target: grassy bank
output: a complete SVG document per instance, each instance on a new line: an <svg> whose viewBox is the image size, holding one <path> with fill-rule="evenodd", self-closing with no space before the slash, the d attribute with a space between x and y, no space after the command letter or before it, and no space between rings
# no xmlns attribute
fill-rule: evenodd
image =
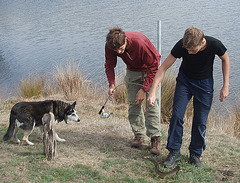
<svg viewBox="0 0 240 183"><path fill-rule="evenodd" d="M188 163L188 146L190 141L191 107L190 105L186 117L186 122L184 130L183 144L181 149L182 157L179 163L181 168L178 174L163 180L158 177L154 170L153 164L149 161L142 158L145 156L150 155L149 150L144 150L134 149L130 147L130 143L133 136L127 117L127 103L125 99L125 89L119 87L119 96L114 100L107 103L105 110L114 114L109 118L105 119L97 114L106 99L106 95L98 93L94 86L83 80L76 67L70 66L66 73L59 67L51 80L46 82L42 88L42 94L38 94L29 98L22 95L13 100L3 101L0 105L0 135L2 138L8 128L10 109L15 103L23 100L30 101L34 100L57 99L63 100L71 102L77 99L77 104L76 108L81 119L81 123L70 122L68 125L63 122L58 124L56 130L61 138L65 138L66 142L57 144L57 149L58 157L53 161L47 161L43 154L43 145L36 129L28 139L36 144L30 147L24 143L17 145L13 139L4 143L0 138L0 182L130 182L134 183L143 182L208 182L240 182L240 141L236 138L237 134L234 130L236 126L236 118L239 122L239 111L237 106L233 108L237 110L228 112L228 117L215 116L214 111L211 111L208 130L206 136L206 142L207 146L202 158L204 164L204 168L196 168ZM162 123L162 151L160 155L154 157L160 164L160 170L167 171L161 166L168 153L165 148L167 140L168 120L172 108L163 103L169 110L164 111L163 115L166 115ZM222 120L230 120L228 126L220 122L218 127L215 119ZM171 95L171 89L163 88L168 95ZM23 83L28 84L29 78L23 80ZM67 89L63 91L58 90L60 86ZM24 134L19 133L20 140ZM32 76L31 81L36 80ZM167 99L165 103L170 103Z"/></svg>
<svg viewBox="0 0 240 183"><path fill-rule="evenodd" d="M185 127L184 131L183 144L181 151L183 156L179 164L181 168L180 172L175 176L161 180L156 174L152 163L142 158L149 154L149 150L141 150L130 148L130 143L133 136L131 129L125 115L126 107L122 105L120 110L110 103L107 110L113 111L114 115L107 119L103 119L97 114L103 103L99 100L98 102L80 99L77 102L77 109L81 119L81 123L70 122L68 126L64 123L59 123L56 130L61 138L65 138L66 142L62 143L58 142L57 149L58 157L53 161L47 161L43 154L43 146L36 129L29 139L36 144L30 147L24 143L17 145L13 139L6 142L0 141L0 182L137 182L153 182L239 182L240 156L240 142L235 138L214 130L208 130L206 138L207 148L203 155L202 160L205 166L202 169L196 168L188 163L188 147L190 140L190 128ZM1 104L0 113L1 120L0 125L0 135L2 138L7 129L9 113L11 107L15 101ZM166 144L168 126L164 124L162 127L162 151L160 155L155 157L161 166L168 153L165 148ZM23 135L21 132L19 135L20 139ZM161 171L167 171L161 167Z"/></svg>

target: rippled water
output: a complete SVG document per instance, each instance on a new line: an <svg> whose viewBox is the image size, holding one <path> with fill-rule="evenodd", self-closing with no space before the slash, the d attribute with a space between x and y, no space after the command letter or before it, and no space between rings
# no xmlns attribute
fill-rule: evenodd
<svg viewBox="0 0 240 183"><path fill-rule="evenodd" d="M20 80L30 74L37 75L45 74L50 75L57 65L66 65L70 62L75 62L79 64L79 68L87 79L94 81L101 81L106 84L106 77L104 73L104 51L105 37L111 27L117 25L128 31L138 31L144 33L157 47L157 21L161 20L162 34L161 45L162 60L165 59L174 44L183 36L184 30L188 27L193 25L202 29L206 35L213 36L221 40L228 49L231 62L231 94L229 98L233 98L239 93L240 67L240 55L239 50L240 38L239 34L240 26L239 22L240 12L240 0L224 0L220 1L214 0L201 0L203 1L189 0L176 1L142 0L121 1L115 0L58 0L27 1L23 0L0 0L0 91L2 96L10 97L15 94L14 91ZM221 65L219 59L216 59L214 67L215 86L218 91L222 83ZM124 65L120 60L118 66L122 68Z"/></svg>

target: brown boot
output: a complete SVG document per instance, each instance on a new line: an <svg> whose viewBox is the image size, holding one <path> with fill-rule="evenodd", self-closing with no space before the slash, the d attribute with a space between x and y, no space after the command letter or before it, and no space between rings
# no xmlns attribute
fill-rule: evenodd
<svg viewBox="0 0 240 183"><path fill-rule="evenodd" d="M131 147L138 148L139 148L143 145L144 139L144 137L135 137L132 142L131 145Z"/></svg>
<svg viewBox="0 0 240 183"><path fill-rule="evenodd" d="M150 152L155 155L159 155L161 150L161 137L159 136L155 136L151 138L151 147Z"/></svg>

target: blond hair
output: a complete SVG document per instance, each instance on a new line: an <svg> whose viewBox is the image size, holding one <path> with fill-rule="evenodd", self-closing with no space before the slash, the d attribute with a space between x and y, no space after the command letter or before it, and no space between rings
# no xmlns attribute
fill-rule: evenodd
<svg viewBox="0 0 240 183"><path fill-rule="evenodd" d="M186 30L183 37L183 48L189 49L197 46L200 46L203 40L204 36L203 32L198 28L196 27L191 26L193 27L191 27L187 29Z"/></svg>

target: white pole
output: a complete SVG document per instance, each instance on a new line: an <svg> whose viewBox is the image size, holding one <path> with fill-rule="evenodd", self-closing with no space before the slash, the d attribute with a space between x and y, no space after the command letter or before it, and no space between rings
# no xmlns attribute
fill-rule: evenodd
<svg viewBox="0 0 240 183"><path fill-rule="evenodd" d="M161 56L161 20L158 20L157 31L158 31L157 38L157 44L158 48L157 46L158 51L160 54ZM158 100L159 104L159 112L160 122L161 120L161 82L159 85L159 102ZM161 64L161 59L160 61L160 66Z"/></svg>

